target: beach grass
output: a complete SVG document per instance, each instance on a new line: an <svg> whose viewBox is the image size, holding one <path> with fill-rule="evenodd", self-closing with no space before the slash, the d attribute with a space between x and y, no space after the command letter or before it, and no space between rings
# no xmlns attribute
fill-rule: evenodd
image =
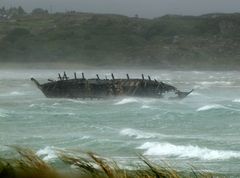
<svg viewBox="0 0 240 178"><path fill-rule="evenodd" d="M140 155L138 159L142 162L141 166L136 165L134 169L129 169L120 167L117 162L110 159L104 158L94 153L90 152L86 152L84 156L77 156L72 152L70 152L59 150L57 155L59 159L63 164L65 168L58 168L50 163L46 162L38 156L35 152L30 149L20 147L16 146L11 146L17 151L18 155L16 158L7 159L5 158L0 158L0 178L191 178L189 177L198 178L219 178L224 176L215 174L208 172L199 171L193 167L188 171L181 171L177 170L166 164L160 165L152 162L145 157Z"/></svg>

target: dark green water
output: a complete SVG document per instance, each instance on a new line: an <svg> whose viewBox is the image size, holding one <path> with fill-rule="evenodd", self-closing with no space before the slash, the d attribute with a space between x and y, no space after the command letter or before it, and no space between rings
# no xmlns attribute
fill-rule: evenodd
<svg viewBox="0 0 240 178"><path fill-rule="evenodd" d="M56 149L73 149L90 150L119 161L124 164L135 161L138 153L143 154L147 157L157 162L164 160L177 167L184 168L193 165L199 168L224 173L240 173L240 87L240 72L203 72L191 71L185 72L177 71L137 70L133 71L113 70L84 70L86 77L94 77L97 72L101 77L110 76L111 72L115 72L115 77L124 77L127 72L132 77L141 77L142 73L171 84L182 90L189 90L193 88L196 89L189 97L183 100L176 101L164 99L142 98L117 98L105 100L82 100L60 99L48 99L39 91L29 79L34 77L45 83L48 78L55 79L58 72L62 70L0 70L0 153L5 154L12 151L7 145L17 145L29 147L37 151L45 161L56 162ZM70 76L75 71L67 71ZM80 75L82 70L77 71Z"/></svg>

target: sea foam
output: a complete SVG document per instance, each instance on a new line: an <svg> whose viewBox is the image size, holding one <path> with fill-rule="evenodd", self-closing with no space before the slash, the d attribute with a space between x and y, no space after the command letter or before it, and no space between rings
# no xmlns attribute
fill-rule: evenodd
<svg viewBox="0 0 240 178"><path fill-rule="evenodd" d="M151 108L151 107L147 105L144 105L140 107L143 109L147 109Z"/></svg>
<svg viewBox="0 0 240 178"><path fill-rule="evenodd" d="M197 109L198 113L200 111L206 111L214 109L225 109L227 108L223 106L218 104L209 104L211 105L206 105L201 107Z"/></svg>
<svg viewBox="0 0 240 178"><path fill-rule="evenodd" d="M222 86L226 85L230 85L233 84L232 82L228 81L205 81L201 82L196 82L202 85L222 85L220 86L224 85Z"/></svg>
<svg viewBox="0 0 240 178"><path fill-rule="evenodd" d="M5 111L0 109L0 117L4 118L8 116L5 112Z"/></svg>
<svg viewBox="0 0 240 178"><path fill-rule="evenodd" d="M122 105L130 103L136 103L139 101L137 99L133 98L125 98L120 101L114 104L115 105Z"/></svg>
<svg viewBox="0 0 240 178"><path fill-rule="evenodd" d="M4 118L8 116L7 114L3 113L0 112L0 117Z"/></svg>
<svg viewBox="0 0 240 178"><path fill-rule="evenodd" d="M240 103L240 99L238 98L239 99L234 99L233 102L238 103Z"/></svg>
<svg viewBox="0 0 240 178"><path fill-rule="evenodd" d="M235 151L223 150L215 150L206 148L202 148L197 146L187 145L188 146L180 145L175 145L168 143L148 142L147 142L137 148L146 150L143 155L156 156L172 156L182 158L188 158L204 160L224 160L232 158L240 158L240 152Z"/></svg>
<svg viewBox="0 0 240 178"><path fill-rule="evenodd" d="M127 128L120 131L121 136L122 135L136 138L137 139L144 139L153 138L157 137L157 134L145 132L142 131L129 128Z"/></svg>
<svg viewBox="0 0 240 178"><path fill-rule="evenodd" d="M43 160L47 162L54 160L57 158L57 155L53 147L50 147L48 146L43 149L38 150L36 154L37 154L37 156L43 157Z"/></svg>
<svg viewBox="0 0 240 178"><path fill-rule="evenodd" d="M16 91L14 91L9 94L12 96L20 96L24 95L24 93Z"/></svg>

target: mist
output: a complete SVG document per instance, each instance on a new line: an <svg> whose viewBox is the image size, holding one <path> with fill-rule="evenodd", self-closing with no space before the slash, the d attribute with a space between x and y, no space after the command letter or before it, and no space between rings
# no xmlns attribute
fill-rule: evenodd
<svg viewBox="0 0 240 178"><path fill-rule="evenodd" d="M232 0L194 0L120 0L67 0L69 1L61 0L4 0L0 0L0 6L4 6L8 7L15 6L21 6L29 12L33 9L39 7L47 9L51 12L62 12L74 10L84 12L103 13L120 14L129 16L133 16L137 14L141 17L146 18L150 18L162 16L167 14L190 15L199 15L209 13L215 13L219 12L224 13L229 13L238 12L240 5L240 1Z"/></svg>

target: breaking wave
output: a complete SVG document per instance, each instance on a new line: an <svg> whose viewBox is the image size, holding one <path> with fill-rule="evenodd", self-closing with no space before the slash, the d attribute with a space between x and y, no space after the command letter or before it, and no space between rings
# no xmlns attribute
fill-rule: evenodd
<svg viewBox="0 0 240 178"><path fill-rule="evenodd" d="M201 82L197 82L197 84L204 85L229 85L233 84L233 82L227 81L205 81Z"/></svg>
<svg viewBox="0 0 240 178"><path fill-rule="evenodd" d="M122 105L130 103L136 103L139 101L137 99L133 98L126 98L124 99L123 99L120 101L114 104L115 105Z"/></svg>
<svg viewBox="0 0 240 178"><path fill-rule="evenodd" d="M233 102L240 103L240 99L234 99Z"/></svg>
<svg viewBox="0 0 240 178"><path fill-rule="evenodd" d="M214 109L225 109L227 108L223 106L218 104L212 104L210 105L206 105L197 109L198 113L200 111L206 111Z"/></svg>
<svg viewBox="0 0 240 178"><path fill-rule="evenodd" d="M201 94L197 92L193 92L188 95L192 96L200 96Z"/></svg>
<svg viewBox="0 0 240 178"><path fill-rule="evenodd" d="M58 156L57 155L53 147L50 147L48 146L43 149L38 150L36 154L38 155L36 156L43 157L43 160L47 162L55 160Z"/></svg>
<svg viewBox="0 0 240 178"><path fill-rule="evenodd" d="M67 101L75 103L84 104L86 104L86 102L81 100L75 99L67 99Z"/></svg>
<svg viewBox="0 0 240 178"><path fill-rule="evenodd" d="M7 114L3 113L0 112L0 117L4 118L8 116Z"/></svg>
<svg viewBox="0 0 240 178"><path fill-rule="evenodd" d="M192 158L204 160L224 160L234 158L240 158L240 152L236 151L222 150L214 150L206 148L202 148L197 146L187 145L188 146L180 145L175 145L168 143L147 142L137 148L146 150L143 155L156 156L173 156L181 158Z"/></svg>
<svg viewBox="0 0 240 178"><path fill-rule="evenodd" d="M238 109L232 108L217 104L213 104L211 105L206 105L197 109L198 112L211 110L216 109L224 109L233 111L240 112L240 110Z"/></svg>
<svg viewBox="0 0 240 178"><path fill-rule="evenodd" d="M145 139L152 138L156 138L158 134L150 133L145 132L129 128L127 128L120 131L121 136L122 135L136 138L137 139Z"/></svg>
<svg viewBox="0 0 240 178"><path fill-rule="evenodd" d="M24 95L24 93L16 91L14 91L9 94L12 96L20 96Z"/></svg>
<svg viewBox="0 0 240 178"><path fill-rule="evenodd" d="M147 105L144 105L140 107L143 109L147 109L151 108L151 107Z"/></svg>
<svg viewBox="0 0 240 178"><path fill-rule="evenodd" d="M8 116L5 112L5 111L0 109L0 119L1 117L4 118Z"/></svg>

